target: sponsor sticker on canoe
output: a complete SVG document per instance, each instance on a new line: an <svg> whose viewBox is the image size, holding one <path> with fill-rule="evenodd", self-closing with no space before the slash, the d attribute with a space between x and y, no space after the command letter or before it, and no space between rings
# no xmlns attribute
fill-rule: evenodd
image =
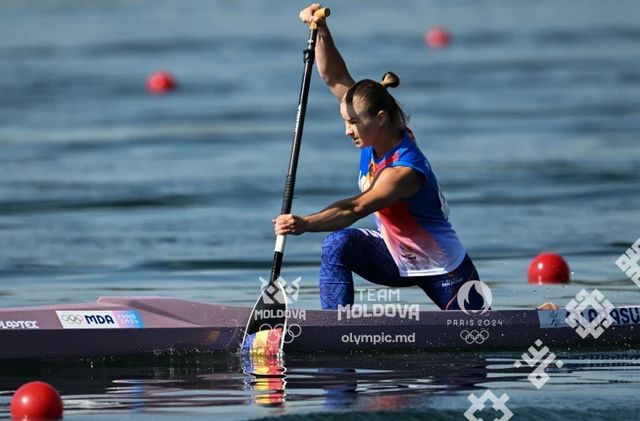
<svg viewBox="0 0 640 421"><path fill-rule="evenodd" d="M33 320L29 321L25 320L0 320L0 329L39 329L38 322Z"/></svg>
<svg viewBox="0 0 640 421"><path fill-rule="evenodd" d="M570 313L565 309L559 309L557 310L538 310L538 316L541 328L555 328L570 327L566 321ZM613 321L612 325L640 325L640 307L621 307L612 309L609 313ZM592 308L587 308L581 314L587 321L591 322L598 317L598 311Z"/></svg>
<svg viewBox="0 0 640 421"><path fill-rule="evenodd" d="M137 311L133 310L119 311L88 311L71 310L67 311L56 311L57 316L64 329L102 329L125 328L143 328L143 323Z"/></svg>

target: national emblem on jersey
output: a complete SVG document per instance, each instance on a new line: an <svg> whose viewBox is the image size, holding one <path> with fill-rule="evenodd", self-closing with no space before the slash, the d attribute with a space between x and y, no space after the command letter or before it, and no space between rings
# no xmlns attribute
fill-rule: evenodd
<svg viewBox="0 0 640 421"><path fill-rule="evenodd" d="M369 164L365 173L363 175L361 172L359 179L359 187L361 192L368 190L374 178L374 169L375 167L372 159Z"/></svg>

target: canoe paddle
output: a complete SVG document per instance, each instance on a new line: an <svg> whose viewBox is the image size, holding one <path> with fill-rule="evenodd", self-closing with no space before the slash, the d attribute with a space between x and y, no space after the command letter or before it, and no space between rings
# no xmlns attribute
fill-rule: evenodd
<svg viewBox="0 0 640 421"><path fill-rule="evenodd" d="M279 234L276 238L273 264L269 282L263 290L254 307L248 320L243 339L242 350L259 354L279 354L282 350L287 329L287 296L280 279L280 274L285 245L285 236ZM311 77L315 56L315 47L317 35L317 25L314 21L310 26L307 47L304 51L304 70L296 118L288 171L284 189L281 214L289 214L291 210L298 162ZM315 11L314 16L322 18L329 16L330 11L327 7Z"/></svg>

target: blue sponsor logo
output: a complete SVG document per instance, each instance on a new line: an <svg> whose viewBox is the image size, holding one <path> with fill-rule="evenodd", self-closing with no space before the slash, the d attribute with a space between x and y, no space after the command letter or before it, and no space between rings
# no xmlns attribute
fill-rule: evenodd
<svg viewBox="0 0 640 421"><path fill-rule="evenodd" d="M113 325L115 326L116 324L112 317L108 315L104 315L93 314L89 315L84 315L85 321L88 325Z"/></svg>
<svg viewBox="0 0 640 421"><path fill-rule="evenodd" d="M630 324L640 324L640 307L623 307L621 308L616 308L612 309L609 313L611 317L615 321L613 324L625 325ZM586 318L590 323L598 317L598 311L592 308L586 310Z"/></svg>
<svg viewBox="0 0 640 421"><path fill-rule="evenodd" d="M143 322L140 316L136 310L129 310L127 311L118 311L114 312L116 318L120 327L127 328L143 328L144 326Z"/></svg>
<svg viewBox="0 0 640 421"><path fill-rule="evenodd" d="M611 309L609 314L612 321L612 325L640 325L640 307L621 307ZM559 328L568 326L566 319L569 315L568 311L563 308L558 310L539 310L538 315L541 328ZM598 311L593 308L587 308L582 313L582 317L591 324L598 316Z"/></svg>

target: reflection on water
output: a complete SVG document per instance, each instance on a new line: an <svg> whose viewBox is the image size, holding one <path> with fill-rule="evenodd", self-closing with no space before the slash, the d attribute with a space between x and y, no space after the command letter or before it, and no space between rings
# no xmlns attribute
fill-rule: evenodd
<svg viewBox="0 0 640 421"><path fill-rule="evenodd" d="M431 411L462 415L469 405L467 397L472 392L479 396L487 389L511 395L510 405L517 415L517 407L530 400L520 398L536 392L550 406L578 410L589 403L562 401L553 397L561 391L564 396L575 394L575 384L589 384L593 391L604 385L609 394L623 398L629 395L629 387L640 384L640 351L623 351L610 353L559 353L565 365L560 369L549 369L550 380L539 392L528 382L526 368L517 369L512 365L520 356L514 353L479 354L471 353L454 354L438 353L412 354L325 354L316 356L254 357L234 355L212 355L196 354L146 358L132 358L28 363L24 362L4 363L1 367L2 372L0 404L8 403L12 391L29 380L38 379L51 382L63 395L67 417L82 414L105 415L120 415L134 411L140 413L223 413L232 418L249 413L261 416L287 414L295 411L314 412L339 410L366 411L403 411L409 408L432 407ZM592 392L582 390L586 397ZM5 417L7 408L0 415Z"/></svg>
<svg viewBox="0 0 640 421"><path fill-rule="evenodd" d="M243 366L243 372L251 377L245 381L245 387L254 392L253 397L254 402L259 405L272 406L278 406L283 404L285 400L286 370L281 354L275 355L259 355L244 352L239 358L242 358Z"/></svg>

